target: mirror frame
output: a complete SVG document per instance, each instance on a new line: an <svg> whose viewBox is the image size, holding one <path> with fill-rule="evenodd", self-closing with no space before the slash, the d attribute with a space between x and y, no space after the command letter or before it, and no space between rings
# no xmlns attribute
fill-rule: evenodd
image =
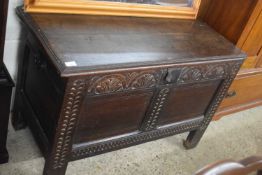
<svg viewBox="0 0 262 175"><path fill-rule="evenodd" d="M86 1L88 0L24 0L24 8L26 12L39 13L51 13L74 14L100 15L128 16L147 17L173 18L184 19L196 19L201 0L194 0L192 7L185 7L165 6L146 4L137 4L117 2L96 1L94 0Z"/></svg>

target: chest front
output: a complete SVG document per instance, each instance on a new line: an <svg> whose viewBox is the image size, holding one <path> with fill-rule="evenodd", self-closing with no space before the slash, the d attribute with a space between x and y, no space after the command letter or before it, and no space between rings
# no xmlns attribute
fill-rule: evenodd
<svg viewBox="0 0 262 175"><path fill-rule="evenodd" d="M46 158L45 173L54 174L64 174L69 161L100 154L184 132L191 132L184 144L187 149L195 147L204 133L214 114L240 67L245 56L242 52L203 23L197 21L162 19L147 19L119 17L103 17L76 15L60 15L40 14L28 15L18 8L18 13L27 28L28 33L23 57L19 64L19 79L16 93L14 110L17 118L23 116L32 129Z"/></svg>

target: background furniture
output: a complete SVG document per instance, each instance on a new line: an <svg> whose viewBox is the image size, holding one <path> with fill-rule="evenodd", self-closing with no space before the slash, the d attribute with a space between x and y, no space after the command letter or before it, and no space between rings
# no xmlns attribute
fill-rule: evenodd
<svg viewBox="0 0 262 175"><path fill-rule="evenodd" d="M0 61L2 66L3 61L3 57L4 47L5 39L6 23L7 18L8 4L8 0L4 0L0 1Z"/></svg>
<svg viewBox="0 0 262 175"><path fill-rule="evenodd" d="M262 104L262 33L262 0L237 0L239 1L231 0L202 0L202 2L199 14L199 18L201 19L244 51L248 54L248 56L236 78L230 88L226 97L222 103L217 113L215 118L218 119L223 116L231 113L236 112L257 106Z"/></svg>
<svg viewBox="0 0 262 175"><path fill-rule="evenodd" d="M6 163L8 160L8 153L6 147L6 141L8 124L10 107L10 103L12 91L12 87L14 86L13 82L3 62L3 56L5 37L6 23L8 4L8 0L1 0L0 3L0 105L0 156L0 163Z"/></svg>
<svg viewBox="0 0 262 175"><path fill-rule="evenodd" d="M80 14L104 15L111 16L109 15L118 16L155 17L167 18L192 19L196 19L196 18L201 0L139 0L125 0L121 1L117 0L102 0L104 1L96 0L41 0L24 0L24 8L26 12L39 13L45 13ZM184 4L182 7L177 4L178 2ZM158 3L162 1L162 4ZM125 2L129 1L129 3Z"/></svg>
<svg viewBox="0 0 262 175"><path fill-rule="evenodd" d="M1 102L0 109L0 163L6 163L8 160L8 153L6 147L6 143L8 124L10 108L10 104L12 92L12 88L14 85L10 76L7 70L3 64L0 69L0 104Z"/></svg>
<svg viewBox="0 0 262 175"><path fill-rule="evenodd" d="M203 135L219 105L236 75L246 55L225 39L200 21L168 19L96 16L78 15L45 14L25 14L22 8L18 8L17 12L27 30L26 44L23 57L19 59L19 70L14 109L14 117L20 121L21 117L26 120L33 132L46 159L44 174L53 175L61 175L65 173L68 162L75 160L100 154L183 132L191 131L184 145L187 149L195 147Z"/></svg>
<svg viewBox="0 0 262 175"><path fill-rule="evenodd" d="M256 156L252 156L237 162L232 160L225 160L212 164L208 165L202 169L198 171L195 175L249 175L253 172L257 172L257 175L262 175L262 157Z"/></svg>

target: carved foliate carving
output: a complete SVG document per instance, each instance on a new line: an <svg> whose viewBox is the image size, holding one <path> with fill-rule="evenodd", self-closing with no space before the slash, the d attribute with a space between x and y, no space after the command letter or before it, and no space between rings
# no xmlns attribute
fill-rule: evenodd
<svg viewBox="0 0 262 175"><path fill-rule="evenodd" d="M111 75L105 76L99 79L94 83L93 87L90 88L89 88L88 92L89 92L93 91L90 89L93 88L94 93L96 94L107 93L121 91L124 89L125 85L125 77L123 75L119 74L113 74L115 75Z"/></svg>
<svg viewBox="0 0 262 175"><path fill-rule="evenodd" d="M80 108L81 103L84 92L85 86L85 81L83 80L75 80L67 90L65 97L64 103L61 116L60 115L59 128L57 135L57 139L55 149L53 155L53 162L52 166L54 170L55 169L61 168L66 164L67 158L67 157L71 151L71 144L73 132L74 129L76 124L78 115Z"/></svg>
<svg viewBox="0 0 262 175"><path fill-rule="evenodd" d="M156 72L150 71L144 71L142 72L137 72L119 73L107 75L97 76L92 77L88 84L89 84L88 91L86 92L93 94L101 94L108 93L117 92L125 90L131 90L143 88L147 88L154 87L159 81L161 76L161 72L160 74Z"/></svg>
<svg viewBox="0 0 262 175"><path fill-rule="evenodd" d="M206 64L207 65L188 66L181 69L181 72L178 78L177 83L181 84L190 83L201 81L212 80L216 79L220 79L227 76L230 71L230 68L232 63L225 63L221 64L214 64L210 65Z"/></svg>
<svg viewBox="0 0 262 175"><path fill-rule="evenodd" d="M208 66L206 73L204 73L203 77L207 79L210 79L221 78L227 75L228 71L230 71L229 69L229 65L227 64L223 64L225 65L220 65Z"/></svg>
<svg viewBox="0 0 262 175"><path fill-rule="evenodd" d="M156 85L157 81L157 80L153 74L147 73L145 74L143 74L133 79L131 83L130 82L130 87L134 89L144 87L152 87Z"/></svg>
<svg viewBox="0 0 262 175"><path fill-rule="evenodd" d="M204 120L197 120L177 125L173 127L154 130L155 125L166 96L169 92L168 88L165 88L160 91L157 99L159 99L155 105L155 111L151 111L152 116L147 119L148 123L144 132L131 136L104 142L92 144L82 149L74 150L71 155L71 159L76 159L80 157L89 156L133 145L139 143L187 131L192 130L199 129L204 131L212 119L214 114L241 65L241 63L234 63L234 66L228 65L233 63L227 63L226 66L220 65L192 66L186 67L181 69L181 73L178 79L178 83L186 83L190 82L215 79L220 77L225 79L218 91L215 99L210 106L206 113ZM91 79L85 80L77 80L72 83L71 87L67 91L63 109L63 113L59 122L60 129L58 131L58 137L54 154L53 165L53 169L61 168L65 165L67 156L71 153L71 148L72 136L74 128L75 127L83 94L85 91L85 86L87 86L87 92L91 94L101 94L142 88L155 87L161 78L161 74L157 74L156 72L146 71L148 72L138 72L120 73L101 76L96 76Z"/></svg>

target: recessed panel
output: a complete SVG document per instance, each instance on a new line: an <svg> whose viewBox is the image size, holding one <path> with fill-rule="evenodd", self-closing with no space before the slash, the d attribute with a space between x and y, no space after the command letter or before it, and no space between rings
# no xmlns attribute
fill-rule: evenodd
<svg viewBox="0 0 262 175"><path fill-rule="evenodd" d="M80 118L78 127L77 132L75 138L75 142L78 143L96 140L102 139L108 137L115 136L128 133L133 132L138 130L145 115L149 104L153 94L151 91L145 93L141 92L137 92L127 93L108 95L93 97L86 97L81 108Z"/></svg>
<svg viewBox="0 0 262 175"><path fill-rule="evenodd" d="M162 125L168 124L176 122L190 119L204 115L205 112L212 99L215 94L220 83L220 81L211 81L213 82L205 83L200 83L192 85L185 85L171 88L170 92L167 98L168 98L162 112L161 116L159 120L159 124Z"/></svg>

